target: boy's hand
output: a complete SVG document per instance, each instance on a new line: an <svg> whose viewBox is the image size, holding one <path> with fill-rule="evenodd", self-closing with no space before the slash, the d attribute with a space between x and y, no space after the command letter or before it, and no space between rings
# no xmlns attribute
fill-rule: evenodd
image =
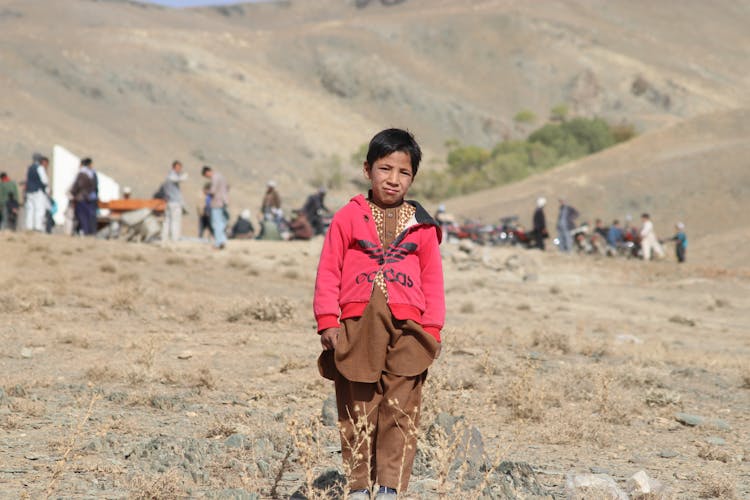
<svg viewBox="0 0 750 500"><path fill-rule="evenodd" d="M342 328L329 328L320 333L320 338L321 344L324 350L333 350L335 349L339 333Z"/></svg>

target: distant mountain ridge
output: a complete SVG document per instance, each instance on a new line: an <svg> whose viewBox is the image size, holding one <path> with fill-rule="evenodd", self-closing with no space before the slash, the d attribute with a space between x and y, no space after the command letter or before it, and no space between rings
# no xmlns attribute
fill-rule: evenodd
<svg viewBox="0 0 750 500"><path fill-rule="evenodd" d="M505 138L522 136L529 131L511 119L522 108L543 116L556 104L567 102L574 113L634 122L644 132L716 110L748 107L747 28L750 23L750 5L747 1L681 2L679 9L668 3L618 0L610 2L551 1L540 4L494 0L412 0L388 8L375 1L364 10L345 0L298 1L240 6L233 14L215 8L176 10L125 2L78 0L51 2L0 0L0 82L5 90L0 97L0 157L17 176L32 152L60 143L76 153L92 155L140 193L151 194L173 159L182 159L192 175L189 189L199 191L198 167L206 162L224 170L232 181L234 203L255 208L266 180L276 178L290 205L301 203L315 168L337 155L345 160L377 130L391 125L411 128L425 147L427 168L441 168L446 138L487 146Z"/></svg>

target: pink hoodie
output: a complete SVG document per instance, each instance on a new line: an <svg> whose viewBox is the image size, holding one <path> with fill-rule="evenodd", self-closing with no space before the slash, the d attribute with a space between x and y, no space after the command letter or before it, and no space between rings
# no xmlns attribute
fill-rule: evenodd
<svg viewBox="0 0 750 500"><path fill-rule="evenodd" d="M424 330L440 341L440 331L444 323L445 311L442 264L439 246L442 235L438 225L417 202L409 201L416 209L416 213L405 229L386 250L382 247L368 202L363 195L358 195L336 213L326 235L319 263L315 287L314 311L319 331L340 326L340 320L361 316L372 294L375 276L381 269L385 277L389 306L394 317L400 320L410 319L420 323Z"/></svg>

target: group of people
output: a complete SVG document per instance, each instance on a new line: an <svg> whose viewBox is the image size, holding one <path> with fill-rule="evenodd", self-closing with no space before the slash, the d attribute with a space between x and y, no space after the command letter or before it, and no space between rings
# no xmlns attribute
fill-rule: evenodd
<svg viewBox="0 0 750 500"><path fill-rule="evenodd" d="M25 179L20 182L11 179L7 172L0 172L0 229L14 231L18 229L19 219L22 206L25 215L23 223L25 229L40 232L51 232L54 225L53 216L57 208L51 197L49 175L49 159L36 152L32 157L32 163L27 167ZM23 198L18 194L23 191Z"/></svg>
<svg viewBox="0 0 750 500"><path fill-rule="evenodd" d="M660 259L666 256L662 243L657 237L650 214L642 213L640 227L635 226L629 216L626 219L625 226L621 227L619 220L615 219L609 227L604 226L601 219L596 219L592 237L600 239L609 249L615 249L628 240L636 243L640 246L641 255L644 260L651 260L653 256ZM576 237L586 237L577 230L582 225L578 225L579 212L564 200L560 199L556 226L558 237L558 244L560 251L568 253L573 250ZM540 197L537 202L533 217L533 228L531 234L535 247L545 250L545 239L549 237L544 210L546 203L546 198ZM675 226L676 233L670 240L675 242L677 260L681 263L686 262L687 240L684 223L678 222Z"/></svg>
<svg viewBox="0 0 750 500"><path fill-rule="evenodd" d="M208 180L204 186L203 193L204 205L199 218L199 237L202 237L207 229L213 238L215 248L220 249L225 248L227 237L226 227L228 219L229 191L229 185L224 175L208 165L204 165L201 170L201 176ZM182 217L187 211L181 188L181 183L188 179L188 175L183 169L182 161L174 160L164 182L163 182L153 197L163 199L165 203L164 217L161 236L162 242L177 241L182 238Z"/></svg>
<svg viewBox="0 0 750 500"><path fill-rule="evenodd" d="M239 213L234 223L230 227L229 200L229 185L223 175L208 165L201 169L201 175L208 180L203 186L200 197L201 201L197 208L199 238L211 237L216 248L224 248L227 239L250 239L273 240L308 239L318 234L323 234L327 228L326 215L330 213L325 204L326 189L322 187L308 197L303 207L298 210L293 210L291 219L286 219L282 206L282 199L274 180L268 181L261 203L258 220L253 220L251 209L245 208ZM176 241L181 238L182 217L187 211L181 185L188 177L180 160L174 160L165 180L153 196L166 202L161 238L163 242Z"/></svg>

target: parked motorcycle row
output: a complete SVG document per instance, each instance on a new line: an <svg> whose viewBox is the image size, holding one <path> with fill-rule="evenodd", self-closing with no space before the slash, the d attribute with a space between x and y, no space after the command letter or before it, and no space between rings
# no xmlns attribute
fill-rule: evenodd
<svg viewBox="0 0 750 500"><path fill-rule="evenodd" d="M517 246L528 249L536 247L537 235L532 231L527 231L519 222L519 216L502 217L497 225L468 220L461 224L453 223L443 224L443 231L449 241L468 240L476 244L494 246ZM613 246L609 245L601 233L591 230L589 224L583 223L571 231L574 243L574 251L579 254L629 258L641 258L640 236L638 230L634 228L624 231L624 239ZM559 247L560 243L559 238L552 238L555 247Z"/></svg>

